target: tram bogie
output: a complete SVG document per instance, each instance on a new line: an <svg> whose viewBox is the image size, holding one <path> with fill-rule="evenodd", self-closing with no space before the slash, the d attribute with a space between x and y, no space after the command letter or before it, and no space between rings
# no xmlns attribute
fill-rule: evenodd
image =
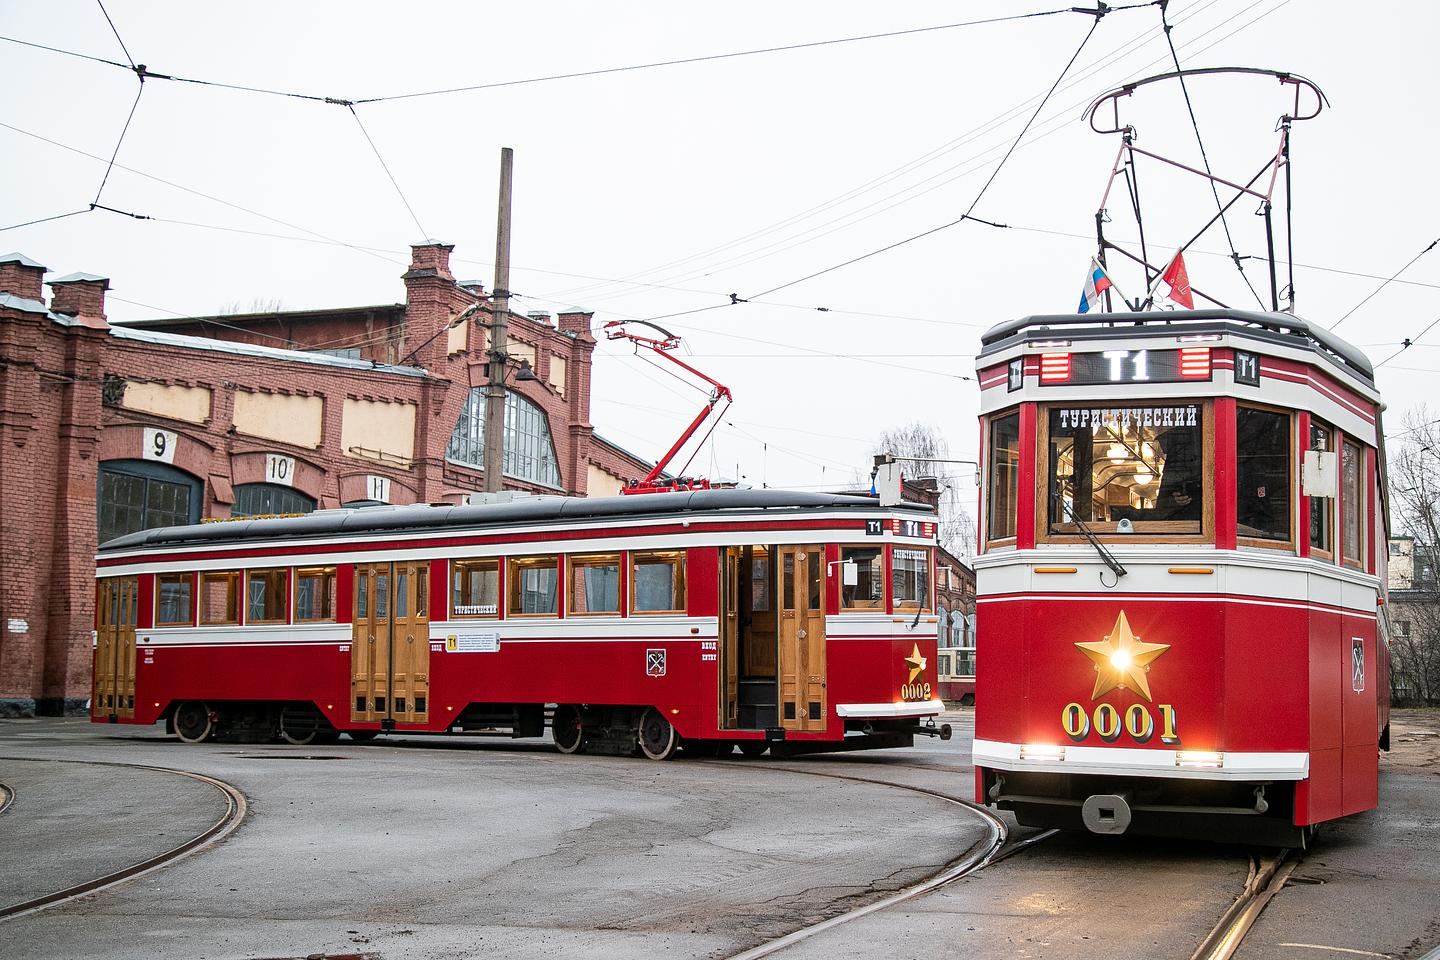
<svg viewBox="0 0 1440 960"><path fill-rule="evenodd" d="M762 491L718 490L608 499L538 498L501 505L333 511L294 519L255 519L142 532L104 545L100 552L94 721L149 724L162 720L182 740L279 738L296 744L393 732L537 737L548 727L560 751L645 755L655 759L771 749L776 753L901 746L932 730L938 712L933 574L934 511L918 503L882 507L872 498Z"/></svg>
<svg viewBox="0 0 1440 960"><path fill-rule="evenodd" d="M979 360L984 457L980 554L977 558L976 796L1038 826L1298 845L1314 824L1375 807L1378 797L1376 758L1388 725L1388 644L1385 627L1386 510L1380 405L1369 361L1356 349L1290 315L1219 310L1026 318L988 331Z"/></svg>

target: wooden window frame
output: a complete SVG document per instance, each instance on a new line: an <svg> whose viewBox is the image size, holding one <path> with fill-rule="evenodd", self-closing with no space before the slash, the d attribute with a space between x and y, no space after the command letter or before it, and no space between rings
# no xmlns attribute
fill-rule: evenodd
<svg viewBox="0 0 1440 960"><path fill-rule="evenodd" d="M1309 509L1312 518L1316 509L1314 501L1319 500L1328 504L1325 514L1328 525L1330 548L1320 548L1309 542L1310 532L1307 528L1304 532L1310 557L1330 563L1335 563L1338 551L1336 545L1338 496L1334 497L1310 497L1311 503ZM1338 474L1340 453L1336 440L1340 433L1335 426L1311 413L1309 420L1312 433L1317 426L1322 428L1329 434L1330 452L1336 453ZM1306 435L1304 451L1311 450L1312 439ZM1304 496L1302 483L1301 496Z"/></svg>
<svg viewBox="0 0 1440 960"><path fill-rule="evenodd" d="M192 627L196 625L197 617L197 593L196 576L193 572L186 573L162 573L155 575L155 604L154 626L158 628L173 627ZM162 602L162 595L161 584L168 578L177 580L188 579L190 584L190 600L187 620L181 621L166 621L161 618Z"/></svg>
<svg viewBox="0 0 1440 960"><path fill-rule="evenodd" d="M621 553L567 555L566 572L567 577L566 602L567 616L582 617L620 617L623 606L621 583L624 571ZM592 611L575 611L575 593L573 580L576 572L586 567L614 566L616 570L616 604L614 610ZM587 606L589 598L587 593Z"/></svg>
<svg viewBox="0 0 1440 960"><path fill-rule="evenodd" d="M559 619L564 606L563 589L563 579L565 575L565 566L560 555L549 554L506 558L506 587L507 591L505 615L509 617L529 619L542 618L552 618ZM555 609L547 612L521 612L518 592L521 586L521 578L518 573L524 569L553 567L556 574L556 586Z"/></svg>
<svg viewBox="0 0 1440 960"><path fill-rule="evenodd" d="M932 546L914 546L903 544L887 544L887 549L890 559L887 565L889 576L885 591L891 596L891 608L893 612L905 611L911 613L918 611L922 613L933 612L935 605L935 575L936 553ZM919 602L908 600L903 601L894 596L894 585L895 571L894 552L896 550L918 550L926 553L927 563L927 583L926 598Z"/></svg>
<svg viewBox="0 0 1440 960"><path fill-rule="evenodd" d="M1367 481L1368 461L1367 446L1356 438L1342 433L1340 437L1339 450L1340 459L1337 465L1340 507L1337 540L1337 552L1341 559L1342 566L1359 571L1365 570L1367 541L1367 519L1368 513L1366 505L1368 485ZM1344 535L1344 525L1348 516L1344 464L1344 455L1346 447L1354 447L1358 461L1358 488L1355 507L1358 514L1357 539L1358 558L1345 554Z"/></svg>
<svg viewBox="0 0 1440 960"><path fill-rule="evenodd" d="M686 551L682 548L671 550L631 551L627 568L628 600L629 613L633 616L668 616L686 615L689 595ZM680 607L662 610L646 610L637 608L636 571L641 562L651 561L655 558L669 558L676 573L672 581L671 601L679 601Z"/></svg>
<svg viewBox="0 0 1440 960"><path fill-rule="evenodd" d="M838 585L839 599L838 609L842 611L874 611L883 612L885 608L885 595L887 587L885 580L886 562L883 541L873 543L847 543L839 545L839 560L841 568L840 577ZM844 594L843 565L845 561L845 551L852 549L872 549L878 551L876 559L881 568L881 583L880 596L873 600L867 600L856 603L846 603Z"/></svg>
<svg viewBox="0 0 1440 960"><path fill-rule="evenodd" d="M985 493L984 506L985 512L983 536L986 549L1012 547L1017 544L1020 520L1020 478L1025 452L1021 444L1022 424L1021 408L1016 406L1005 411L991 414L985 420ZM991 538L992 522L994 515L995 467L994 428L997 421L1005 420L1014 416L1016 423L1016 449L1014 494L1013 499L1014 516L1012 525L1016 532L1012 536Z"/></svg>
<svg viewBox="0 0 1440 960"><path fill-rule="evenodd" d="M1235 407L1236 462L1234 472L1236 487L1236 545L1292 553L1298 553L1299 500L1301 495L1299 472L1296 467L1298 443L1298 417L1295 410L1266 404L1237 401ZM1242 535L1239 531L1239 490L1239 416L1243 409L1248 409L1287 416L1288 422L1289 441L1286 458L1289 469L1289 540L1280 540Z"/></svg>
<svg viewBox="0 0 1440 960"><path fill-rule="evenodd" d="M197 620L200 626L218 626L239 625L244 623L241 585L243 580L241 570L201 571L198 578L197 599ZM206 606L205 589L207 582L226 580L229 584L229 608L233 618L224 620L206 620Z"/></svg>
<svg viewBox="0 0 1440 960"><path fill-rule="evenodd" d="M447 571L449 575L447 608L451 620L492 620L501 618L506 577L504 575L505 562L500 556L474 557L457 558L451 561ZM463 605L455 603L455 574L462 565L493 565L496 577L496 610L492 613L459 613L458 608Z"/></svg>
<svg viewBox="0 0 1440 960"><path fill-rule="evenodd" d="M1193 521L1145 521L1147 528L1127 534L1116 533L1117 522L1085 522L1087 526L1102 542L1215 544L1216 524L1215 455L1216 441L1215 406L1213 398L1173 398L1155 397L1139 401L1148 406L1176 406L1194 403L1200 407L1201 439L1202 514L1199 533L1176 532L1192 525ZM1049 411L1063 406L1073 408L1103 408L1116 405L1110 402L1091 400L1075 401L1059 400L1036 403L1035 496L1035 543L1076 544L1089 542L1077 532L1049 533Z"/></svg>
<svg viewBox="0 0 1440 960"><path fill-rule="evenodd" d="M301 567L294 570L292 582L292 619L295 624L321 623L337 623L338 590L337 571L336 566ZM321 580L322 586L328 580L330 587L330 617L304 618L299 616L298 603L299 583L302 578L317 578Z"/></svg>
<svg viewBox="0 0 1440 960"><path fill-rule="evenodd" d="M290 568L257 568L245 570L241 592L245 608L245 624L266 625L287 624L290 619ZM255 619L250 617L249 583L256 574L278 574L282 575L283 593L281 605L281 616L277 619L267 618Z"/></svg>

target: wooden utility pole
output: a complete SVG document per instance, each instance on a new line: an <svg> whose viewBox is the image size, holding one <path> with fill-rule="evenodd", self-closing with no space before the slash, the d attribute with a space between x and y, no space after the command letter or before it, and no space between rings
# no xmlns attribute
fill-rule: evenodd
<svg viewBox="0 0 1440 960"><path fill-rule="evenodd" d="M486 492L499 492L503 484L503 446L506 397L505 378L508 359L507 342L509 266L513 153L511 148L503 147L501 155L494 284L491 297L492 311L489 327L489 358L484 427L484 478Z"/></svg>

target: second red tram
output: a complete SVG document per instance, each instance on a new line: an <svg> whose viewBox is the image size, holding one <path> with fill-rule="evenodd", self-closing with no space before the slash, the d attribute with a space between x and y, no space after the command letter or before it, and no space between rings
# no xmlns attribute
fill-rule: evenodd
<svg viewBox="0 0 1440 960"><path fill-rule="evenodd" d="M1012 810L1024 824L1301 846L1315 825L1377 806L1379 749L1388 748L1389 680L1384 614L1387 544L1381 404L1370 363L1359 350L1294 316L1222 310L1036 317L995 326L984 335L979 359L984 461L977 579L978 653L975 771L977 800Z"/></svg>
<svg viewBox="0 0 1440 960"><path fill-rule="evenodd" d="M882 507L872 498L773 491L716 490L614 498L537 497L477 506L379 507L141 531L100 548L93 721L166 725L187 742L222 735L283 738L297 743L386 732L508 731L515 736L539 736L548 719L561 751L634 752L665 760L677 752L795 752L909 745L916 733L949 733L932 722L939 712L933 582L935 513L921 504Z"/></svg>

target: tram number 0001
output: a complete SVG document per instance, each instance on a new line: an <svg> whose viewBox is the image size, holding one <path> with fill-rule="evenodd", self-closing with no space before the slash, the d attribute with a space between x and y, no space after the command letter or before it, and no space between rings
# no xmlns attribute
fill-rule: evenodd
<svg viewBox="0 0 1440 960"><path fill-rule="evenodd" d="M901 696L904 701L927 701L931 699L932 691L931 683L926 682L921 683L906 683L901 686Z"/></svg>
<svg viewBox="0 0 1440 960"><path fill-rule="evenodd" d="M1072 702L1066 705L1062 711L1061 723L1065 733L1074 742L1083 742L1093 730L1103 742L1114 743L1124 731L1135 743L1146 744L1156 735L1156 718L1144 704L1134 703L1122 711L1110 703L1097 704L1090 713L1081 704ZM1159 714L1161 743L1179 744L1176 709L1170 704L1158 704L1157 709Z"/></svg>

